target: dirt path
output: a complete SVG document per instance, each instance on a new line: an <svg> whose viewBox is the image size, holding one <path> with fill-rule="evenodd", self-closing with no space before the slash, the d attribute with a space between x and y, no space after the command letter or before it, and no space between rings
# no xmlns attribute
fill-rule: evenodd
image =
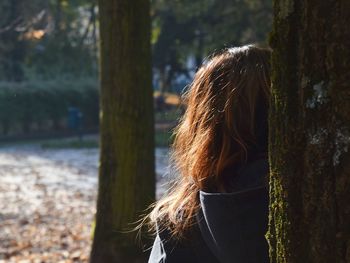
<svg viewBox="0 0 350 263"><path fill-rule="evenodd" d="M38 262L87 262L91 243L91 226L95 212L95 203L97 191L98 149L60 150L44 150L37 147L19 147L15 148L0 149L0 263L23 262L21 263ZM166 149L156 149L157 173L162 174L166 173L168 156ZM162 191L160 186L163 180L159 176L158 191Z"/></svg>

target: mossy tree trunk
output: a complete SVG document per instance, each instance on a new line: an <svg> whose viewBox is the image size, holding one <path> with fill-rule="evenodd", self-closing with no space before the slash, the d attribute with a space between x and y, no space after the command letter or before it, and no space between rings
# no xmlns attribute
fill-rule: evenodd
<svg viewBox="0 0 350 263"><path fill-rule="evenodd" d="M271 262L306 263L327 263L331 262L342 263L350 262L350 52L350 1L346 0L274 0L274 24L270 42L273 49L272 62L273 71L272 78L272 96L270 118L270 161L271 165L270 188L270 207L269 230L267 237L269 241Z"/></svg>
<svg viewBox="0 0 350 263"><path fill-rule="evenodd" d="M145 255L137 244L136 233L128 231L133 227L132 223L139 219L140 214L154 200L155 188L154 155L153 95L151 80L151 62L149 0L99 0L100 34L101 47L100 62L101 93L100 134L101 151L99 177L99 183L95 231L90 261L94 263L119 262L145 262Z"/></svg>

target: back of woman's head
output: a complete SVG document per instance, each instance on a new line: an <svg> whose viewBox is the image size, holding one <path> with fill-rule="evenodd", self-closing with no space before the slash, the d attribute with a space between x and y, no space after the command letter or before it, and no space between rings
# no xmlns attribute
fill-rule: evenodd
<svg viewBox="0 0 350 263"><path fill-rule="evenodd" d="M224 191L227 174L224 172L229 168L241 165L258 154L267 153L267 112L270 89L269 67L270 50L252 45L227 49L209 58L196 73L193 81L188 90L184 95L184 102L187 107L186 111L175 131L175 138L172 148L172 155L171 162L178 176L172 188L168 194L157 202L151 214L151 221L162 220L162 226L171 229L175 236L181 236L190 225L198 207L198 194L199 190L212 191Z"/></svg>

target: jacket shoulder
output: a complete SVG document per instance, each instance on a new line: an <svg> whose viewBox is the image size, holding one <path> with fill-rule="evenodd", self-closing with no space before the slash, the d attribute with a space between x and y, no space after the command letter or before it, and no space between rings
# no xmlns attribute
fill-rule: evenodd
<svg viewBox="0 0 350 263"><path fill-rule="evenodd" d="M166 229L160 229L157 226L157 234L153 244L152 250L150 256L148 263L176 263L180 262L185 263L194 263L198 262L205 263L214 263L218 262L217 260L207 247L199 231L198 226L194 225L188 232L185 238L181 239L177 239L172 236L170 230Z"/></svg>

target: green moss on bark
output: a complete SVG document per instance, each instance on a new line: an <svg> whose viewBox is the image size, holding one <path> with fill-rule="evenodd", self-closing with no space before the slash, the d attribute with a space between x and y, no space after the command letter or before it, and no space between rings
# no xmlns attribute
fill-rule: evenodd
<svg viewBox="0 0 350 263"><path fill-rule="evenodd" d="M270 208L268 240L269 241L271 262L350 262L349 254L350 226L344 222L350 222L349 206L346 200L350 200L349 160L350 128L349 80L350 53L346 43L350 37L350 33L346 28L350 21L350 3L344 0L308 1L293 0L287 1L274 0L275 18L270 43L274 50L272 57L273 72L272 77L273 86L272 91L270 119Z"/></svg>
<svg viewBox="0 0 350 263"><path fill-rule="evenodd" d="M141 214L154 199L155 189L154 154L153 96L151 81L151 62L149 0L130 1L126 0L99 0L101 43L100 68L101 90L100 139L101 151L99 175L99 186L96 219L96 225L91 257L91 262L144 262L146 256L136 242L136 233L130 231Z"/></svg>

